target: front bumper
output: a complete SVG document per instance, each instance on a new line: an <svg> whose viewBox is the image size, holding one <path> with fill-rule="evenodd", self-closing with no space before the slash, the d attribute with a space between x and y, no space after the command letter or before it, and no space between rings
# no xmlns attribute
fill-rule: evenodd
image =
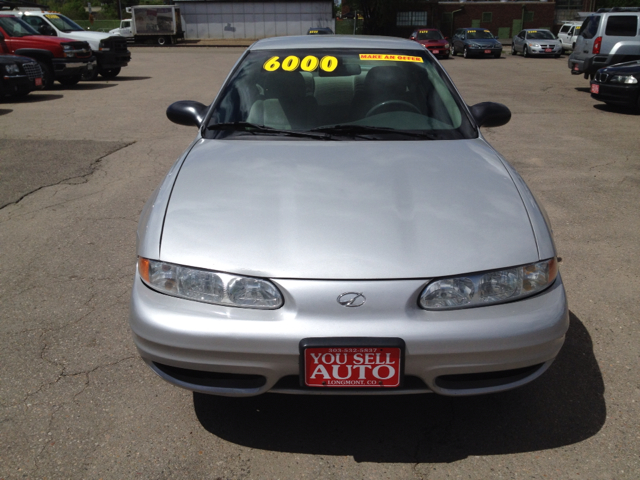
<svg viewBox="0 0 640 480"><path fill-rule="evenodd" d="M93 56L88 59L77 60L75 59L53 59L54 75L57 78L78 75L82 74L97 67L97 63L96 58Z"/></svg>
<svg viewBox="0 0 640 480"><path fill-rule="evenodd" d="M494 48L493 46L484 47L480 48L473 48L469 46L466 46L467 50L469 56L496 56L501 55L502 51L502 47L498 48Z"/></svg>
<svg viewBox="0 0 640 480"><path fill-rule="evenodd" d="M441 47L428 47L427 50L435 56L440 58L443 57L448 57L450 54L450 49L448 46L447 48Z"/></svg>
<svg viewBox="0 0 640 480"><path fill-rule="evenodd" d="M425 311L416 306L426 280L355 281L273 280L284 295L285 305L277 310L253 310L210 305L163 295L150 289L136 276L131 300L130 323L136 345L143 359L165 380L184 388L205 393L230 396L249 396L268 392L327 394L386 394L434 392L446 395L469 395L507 390L529 382L544 372L559 352L569 325L567 303L560 276L549 289L533 297L516 302L486 307L440 312ZM403 339L406 344L405 375L408 387L400 390L359 391L354 389L312 389L299 387L296 380L299 373L299 343L302 339L323 337L393 337ZM524 372L497 383L456 383L453 376L505 371ZM336 292L367 291L366 308L344 308L335 301ZM240 383L235 383L223 374L239 376ZM204 381L187 380L200 376ZM181 375L179 369L185 369L186 375Z"/></svg>
<svg viewBox="0 0 640 480"><path fill-rule="evenodd" d="M44 85L42 81L42 77L39 77L40 85L36 85L36 79L31 79L26 75L20 74L18 75L4 75L2 78L5 89L4 93L11 95L12 94L18 92L27 92L44 88Z"/></svg>
<svg viewBox="0 0 640 480"><path fill-rule="evenodd" d="M628 85L600 84L596 82L591 82L591 85L595 84L599 85L599 93L597 94L591 93L591 97L596 100L608 103L629 106L636 106L640 95L640 85L636 84L632 85Z"/></svg>
<svg viewBox="0 0 640 480"><path fill-rule="evenodd" d="M530 55L547 56L551 56L560 55L562 52L562 47L560 46L551 49L552 51L547 53L547 49L542 47L534 47L528 46L529 53Z"/></svg>
<svg viewBox="0 0 640 480"><path fill-rule="evenodd" d="M110 69L119 68L127 66L131 59L131 54L128 50L125 52L94 52L97 60L98 67L101 69Z"/></svg>

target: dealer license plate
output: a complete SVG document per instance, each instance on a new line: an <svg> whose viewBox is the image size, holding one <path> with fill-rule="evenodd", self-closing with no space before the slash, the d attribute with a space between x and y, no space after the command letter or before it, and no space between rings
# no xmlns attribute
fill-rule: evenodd
<svg viewBox="0 0 640 480"><path fill-rule="evenodd" d="M439 54L439 50L432 50L432 53L435 54Z"/></svg>
<svg viewBox="0 0 640 480"><path fill-rule="evenodd" d="M545 48L545 53L551 53L553 50L554 49L548 48L546 50Z"/></svg>
<svg viewBox="0 0 640 480"><path fill-rule="evenodd" d="M486 54L489 54L493 52L490 50L484 50L485 55Z"/></svg>
<svg viewBox="0 0 640 480"><path fill-rule="evenodd" d="M38 86L42 86L42 78L35 78L35 85Z"/></svg>
<svg viewBox="0 0 640 480"><path fill-rule="evenodd" d="M597 84L592 84L591 87L591 93L595 94L599 94L599 85Z"/></svg>
<svg viewBox="0 0 640 480"><path fill-rule="evenodd" d="M574 64L573 70L575 71L579 71L579 66L578 64Z"/></svg>
<svg viewBox="0 0 640 480"><path fill-rule="evenodd" d="M370 387L399 387L401 382L401 369L402 353L401 348L391 347L308 347L303 350L304 366L304 382L306 386L315 387L365 388Z"/></svg>

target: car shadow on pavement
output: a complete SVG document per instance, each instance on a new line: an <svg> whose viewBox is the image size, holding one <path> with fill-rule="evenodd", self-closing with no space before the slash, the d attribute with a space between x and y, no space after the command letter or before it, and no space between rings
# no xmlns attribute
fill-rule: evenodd
<svg viewBox="0 0 640 480"><path fill-rule="evenodd" d="M593 108L600 110L600 111L616 113L625 115L636 116L640 115L640 109L637 109L632 106L622 106L602 104L595 104Z"/></svg>
<svg viewBox="0 0 640 480"><path fill-rule="evenodd" d="M591 92L590 87L575 87L575 90L580 92L589 93Z"/></svg>
<svg viewBox="0 0 640 480"><path fill-rule="evenodd" d="M14 111L11 109L0 109L0 116L8 114Z"/></svg>
<svg viewBox="0 0 640 480"><path fill-rule="evenodd" d="M61 85L59 87L56 85L52 88L63 90L86 91L96 90L114 87L116 86L116 84L98 83L93 83L83 82L70 87L66 87Z"/></svg>
<svg viewBox="0 0 640 480"><path fill-rule="evenodd" d="M116 81L114 82L123 81L130 81L147 80L152 78L154 77L144 76L117 76L116 78L110 79L105 79L101 77L96 80L99 81Z"/></svg>
<svg viewBox="0 0 640 480"><path fill-rule="evenodd" d="M225 440L248 447L273 451L310 454L352 456L357 462L428 463L451 462L475 455L492 455L536 451L575 444L593 436L603 427L606 417L603 379L593 352L591 337L581 321L571 313L566 342L552 367L537 380L521 388L497 394L469 397L446 397L432 394L397 396L306 396L271 394L246 398L226 398L194 393L194 405L196 416L207 431Z"/></svg>
<svg viewBox="0 0 640 480"><path fill-rule="evenodd" d="M62 95L42 93L32 93L28 95L21 97L14 97L10 99L10 103L32 103L48 101L61 99L65 97Z"/></svg>

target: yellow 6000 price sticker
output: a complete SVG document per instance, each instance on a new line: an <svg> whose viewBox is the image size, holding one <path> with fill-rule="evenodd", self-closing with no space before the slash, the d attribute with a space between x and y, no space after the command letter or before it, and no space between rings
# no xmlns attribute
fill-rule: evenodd
<svg viewBox="0 0 640 480"><path fill-rule="evenodd" d="M336 57L330 56L326 56L319 60L317 57L309 55L300 60L299 57L291 55L286 57L282 62L279 61L280 57L276 56L269 58L263 65L264 70L271 72L281 69L285 71L294 71L299 68L306 72L314 72L319 66L321 70L328 72L332 72L338 67L338 61Z"/></svg>

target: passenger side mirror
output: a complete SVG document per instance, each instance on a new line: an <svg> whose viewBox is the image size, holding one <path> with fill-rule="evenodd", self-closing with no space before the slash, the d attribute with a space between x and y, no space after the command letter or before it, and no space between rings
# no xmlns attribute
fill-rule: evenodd
<svg viewBox="0 0 640 480"><path fill-rule="evenodd" d="M489 102L482 102L470 107L470 111L478 127L496 127L504 125L510 121L511 117L511 111L504 105L499 103Z"/></svg>
<svg viewBox="0 0 640 480"><path fill-rule="evenodd" d="M415 36L411 36L410 39L411 40L415 40Z"/></svg>
<svg viewBox="0 0 640 480"><path fill-rule="evenodd" d="M195 126L200 127L204 119L208 106L202 104L194 101L179 101L170 105L167 109L166 114L168 119L174 123L187 126Z"/></svg>

